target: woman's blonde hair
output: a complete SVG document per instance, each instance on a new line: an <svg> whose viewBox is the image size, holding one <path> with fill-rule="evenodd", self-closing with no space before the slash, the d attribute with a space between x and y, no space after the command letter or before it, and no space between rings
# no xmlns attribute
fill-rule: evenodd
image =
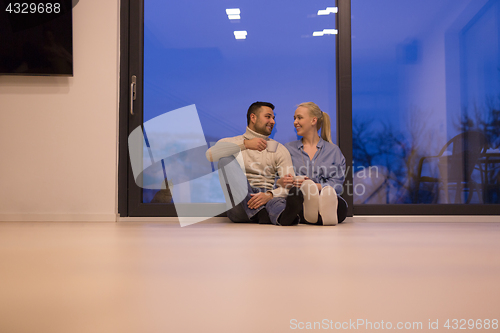
<svg viewBox="0 0 500 333"><path fill-rule="evenodd" d="M317 118L317 130L321 129L321 138L326 141L332 143L331 134L331 124L329 115L321 110L318 105L312 102L305 102L307 103L302 103L297 106L300 107L304 107L308 109L310 116Z"/></svg>

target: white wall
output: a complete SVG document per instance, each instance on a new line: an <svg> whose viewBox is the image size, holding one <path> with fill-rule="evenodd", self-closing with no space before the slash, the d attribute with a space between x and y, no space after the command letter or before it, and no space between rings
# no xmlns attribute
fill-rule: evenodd
<svg viewBox="0 0 500 333"><path fill-rule="evenodd" d="M30 220L111 221L115 220L117 208L117 144L119 57L119 0L85 0L78 3L73 11L74 78L0 76L0 220Z"/></svg>

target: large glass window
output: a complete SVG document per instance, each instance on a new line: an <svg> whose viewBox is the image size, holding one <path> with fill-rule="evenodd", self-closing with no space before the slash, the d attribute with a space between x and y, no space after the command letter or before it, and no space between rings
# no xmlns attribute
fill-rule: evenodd
<svg viewBox="0 0 500 333"><path fill-rule="evenodd" d="M499 203L500 157L500 0L423 0L419 1L383 0L354 0L352 4L353 136L354 203L359 205L370 204L463 204L484 204Z"/></svg>
<svg viewBox="0 0 500 333"><path fill-rule="evenodd" d="M143 157L148 160L155 150L154 144L173 132L166 133L164 125L151 125L155 118L179 108L194 105L208 146L219 139L244 134L246 127L246 112L251 103L258 101L272 102L275 106L276 124L271 137L282 143L298 139L293 125L293 114L297 104L310 101L317 103L332 119L332 138L336 137L335 12L335 0L301 1L203 1L199 0L177 1L144 0L144 129L146 138ZM212 180L200 179L172 185L172 191L181 191L177 197L182 203L221 203L225 200L218 181L218 174L214 171ZM159 163L144 172L144 182L148 185L143 191L143 202L171 203L169 195L161 196L157 188L170 175L164 164ZM192 158L191 163L199 163L201 168L207 168L204 156L200 159ZM192 122L184 122L178 126L189 128ZM178 141L190 140L179 135ZM216 170L215 165L209 166L209 170ZM180 162L178 170L182 171Z"/></svg>

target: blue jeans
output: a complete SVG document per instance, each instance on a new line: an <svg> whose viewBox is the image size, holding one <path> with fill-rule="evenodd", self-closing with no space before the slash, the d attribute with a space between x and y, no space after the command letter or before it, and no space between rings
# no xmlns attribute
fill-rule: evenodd
<svg viewBox="0 0 500 333"><path fill-rule="evenodd" d="M221 158L218 163L219 171L219 178L223 189L228 189L231 203L227 202L228 206L227 217L234 222L253 222L251 219L262 209L266 208L272 223L276 225L278 218L285 208L286 202L285 198L279 197L273 198L264 205L254 209L250 209L248 206L248 201L252 198L251 194L268 191L268 189L262 188L254 188L246 180L247 190L246 188L247 193L243 200L236 205L233 201L230 187L227 182L231 179L235 179L235 177L241 177L241 174L244 174L240 167L235 164L237 163L232 163L235 159L233 155ZM239 191L243 189L235 189Z"/></svg>

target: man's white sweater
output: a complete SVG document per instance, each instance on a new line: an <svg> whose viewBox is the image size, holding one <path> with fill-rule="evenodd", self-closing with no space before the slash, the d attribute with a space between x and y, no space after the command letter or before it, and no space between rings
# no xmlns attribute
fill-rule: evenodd
<svg viewBox="0 0 500 333"><path fill-rule="evenodd" d="M251 186L257 188L264 188L273 193L273 197L285 197L289 191L281 187L273 189L276 176L281 177L287 174L295 175L290 154L286 148L279 142L276 152L270 152L266 149L262 151L246 149L244 144L244 140L250 140L254 138L261 138L270 141L269 137L255 132L247 127L245 134L234 137L221 139L217 142L227 142L236 144L240 148L243 159L245 170L245 174ZM236 156L238 152L227 150L218 150L214 149L218 144L207 151L207 157L211 162L216 161L220 158L232 155Z"/></svg>

